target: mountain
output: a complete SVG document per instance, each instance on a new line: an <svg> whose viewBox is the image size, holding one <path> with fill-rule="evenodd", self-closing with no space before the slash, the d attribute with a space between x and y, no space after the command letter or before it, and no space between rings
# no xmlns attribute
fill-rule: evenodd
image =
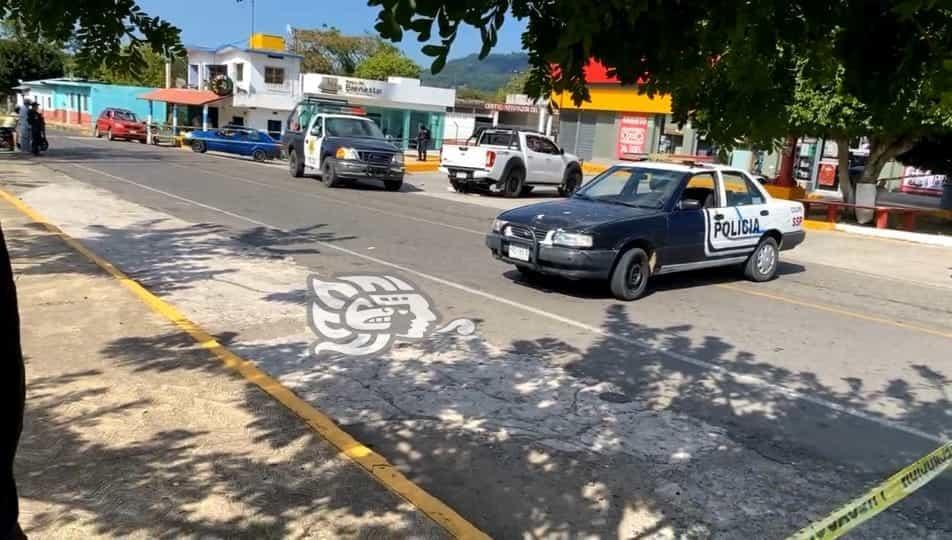
<svg viewBox="0 0 952 540"><path fill-rule="evenodd" d="M430 74L428 65L424 65L424 73L421 78L424 85L450 88L457 87L466 87L483 91L493 92L500 88L514 75L518 72L527 70L528 64L528 56L524 53L511 53L507 54L491 54L481 61L476 53L460 58L447 61L442 71L435 75Z"/></svg>

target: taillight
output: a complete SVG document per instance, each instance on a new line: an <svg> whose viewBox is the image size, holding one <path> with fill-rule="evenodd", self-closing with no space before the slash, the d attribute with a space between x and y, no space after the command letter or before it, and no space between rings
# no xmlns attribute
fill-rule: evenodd
<svg viewBox="0 0 952 540"><path fill-rule="evenodd" d="M486 162L485 166L487 169L492 168L495 162L496 156L496 155L494 151L487 151L486 156Z"/></svg>

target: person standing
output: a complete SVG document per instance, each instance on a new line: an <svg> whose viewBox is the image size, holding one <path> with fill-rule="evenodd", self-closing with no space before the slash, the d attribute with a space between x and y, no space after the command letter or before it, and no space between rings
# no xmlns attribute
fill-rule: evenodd
<svg viewBox="0 0 952 540"><path fill-rule="evenodd" d="M18 308L10 258L6 246L2 228L0 226L0 404L0 473L0 540L21 540L26 538L18 523L19 514L18 497L14 474L14 460L23 425L23 417L25 405L25 371L20 340Z"/></svg>
<svg viewBox="0 0 952 540"><path fill-rule="evenodd" d="M39 110L37 102L33 102L30 107L27 119L31 133L31 150L34 156L39 154L45 135L45 121L42 114Z"/></svg>
<svg viewBox="0 0 952 540"><path fill-rule="evenodd" d="M18 112L19 117L18 126L18 144L21 152L27 153L31 152L31 140L30 125L28 121L31 102L29 100L25 99Z"/></svg>
<svg viewBox="0 0 952 540"><path fill-rule="evenodd" d="M416 140L417 138L418 160L421 161L426 161L427 157L427 151L430 139L430 133L428 129L424 124L420 124Z"/></svg>

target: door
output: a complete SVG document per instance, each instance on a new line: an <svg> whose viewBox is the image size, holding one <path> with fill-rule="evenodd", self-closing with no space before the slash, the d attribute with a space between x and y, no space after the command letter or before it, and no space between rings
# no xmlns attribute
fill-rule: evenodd
<svg viewBox="0 0 952 540"><path fill-rule="evenodd" d="M305 166L314 169L320 169L320 154L324 136L323 129L323 119L319 116L315 116L305 136L304 143Z"/></svg>
<svg viewBox="0 0 952 540"><path fill-rule="evenodd" d="M750 254L756 246L766 228L769 212L766 198L748 177L740 171L717 171L718 208L706 210L708 218L708 239L706 247L708 256L737 256Z"/></svg>
<svg viewBox="0 0 952 540"><path fill-rule="evenodd" d="M713 173L702 173L690 177L681 193L679 203L668 216L668 229L666 245L663 252L661 264L665 266L705 261L706 209L717 208L716 182Z"/></svg>
<svg viewBox="0 0 952 540"><path fill-rule="evenodd" d="M527 176L526 180L531 183L554 183L553 172L549 159L549 155L545 150L545 145L546 141L541 137L527 134L525 137L525 153L527 161Z"/></svg>
<svg viewBox="0 0 952 540"><path fill-rule="evenodd" d="M539 141L539 148L545 159L547 174L549 178L549 182L560 184L563 178L564 168L565 168L563 155L559 147L545 137L538 137Z"/></svg>
<svg viewBox="0 0 952 540"><path fill-rule="evenodd" d="M111 110L105 110L100 116L97 121L97 126L96 126L100 133L104 133L108 131L111 119L112 114Z"/></svg>

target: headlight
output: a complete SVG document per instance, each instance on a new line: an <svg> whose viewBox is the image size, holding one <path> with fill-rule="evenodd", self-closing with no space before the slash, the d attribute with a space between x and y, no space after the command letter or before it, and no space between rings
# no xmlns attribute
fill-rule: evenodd
<svg viewBox="0 0 952 540"><path fill-rule="evenodd" d="M396 164L402 165L404 162L404 157L403 153L397 153L393 155L392 161L395 165Z"/></svg>
<svg viewBox="0 0 952 540"><path fill-rule="evenodd" d="M192 137L192 132L190 131L184 133L184 138L189 139Z"/></svg>
<svg viewBox="0 0 952 540"><path fill-rule="evenodd" d="M335 156L337 159L346 160L359 160L359 156L356 150L352 148L341 147L336 150Z"/></svg>
<svg viewBox="0 0 952 540"><path fill-rule="evenodd" d="M585 248L589 248L593 246L593 238L591 235L576 233L571 233L560 230L557 230L553 236L552 241L553 244L568 247Z"/></svg>
<svg viewBox="0 0 952 540"><path fill-rule="evenodd" d="M501 233L503 229L509 222L499 219L495 219L492 226L492 231L496 233Z"/></svg>

